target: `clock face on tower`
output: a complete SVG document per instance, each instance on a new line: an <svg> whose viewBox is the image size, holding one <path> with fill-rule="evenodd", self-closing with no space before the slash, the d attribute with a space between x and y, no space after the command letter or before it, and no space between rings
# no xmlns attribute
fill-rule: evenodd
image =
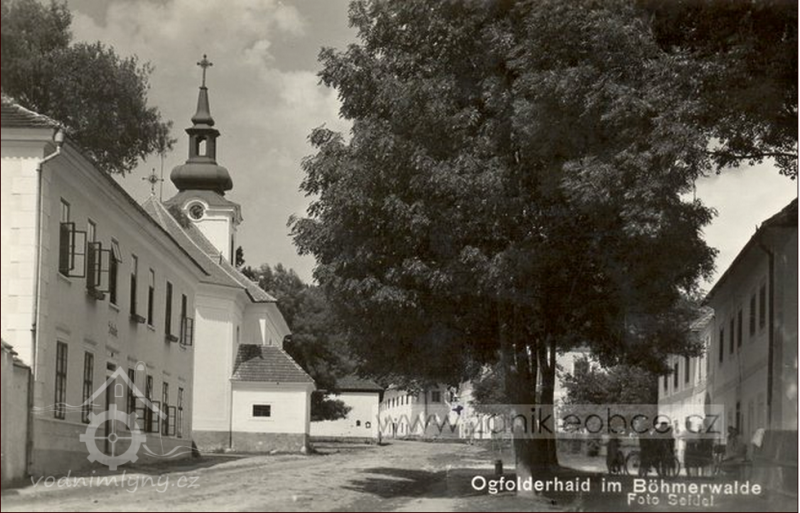
<svg viewBox="0 0 800 513"><path fill-rule="evenodd" d="M198 220L202 218L204 214L205 209L203 205L198 203L196 203L191 205L188 209L189 216L194 220Z"/></svg>

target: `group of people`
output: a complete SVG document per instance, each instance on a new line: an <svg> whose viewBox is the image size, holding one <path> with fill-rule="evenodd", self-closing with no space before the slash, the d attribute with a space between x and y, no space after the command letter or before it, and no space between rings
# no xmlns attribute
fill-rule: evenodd
<svg viewBox="0 0 800 513"><path fill-rule="evenodd" d="M707 471L736 472L746 460L747 447L741 440L737 429L731 425L728 429L726 445L716 445L713 438L703 436L696 430L689 429L681 436L684 441L683 465L686 469L687 476L701 476ZM680 467L675 452L676 443L672 427L667 422L662 422L657 427L653 427L639 436L639 465L638 472L639 476L647 476L652 468L658 475L665 476L674 475ZM613 436L609 440L607 446L606 461L609 473L614 474L622 473L626 463L625 455L621 449L621 443L619 437Z"/></svg>
<svg viewBox="0 0 800 513"><path fill-rule="evenodd" d="M640 476L646 476L652 468L660 475L669 475L675 468L675 440L670 424L663 422L657 427L653 427L639 436L639 458L640 462L638 471ZM609 472L613 474L621 473L625 465L625 456L620 448L620 438L613 436L608 440L606 458Z"/></svg>
<svg viewBox="0 0 800 513"><path fill-rule="evenodd" d="M647 476L651 468L655 470L658 475L669 475L675 472L675 440L672 428L668 423L663 422L657 427L653 427L639 438L640 454L639 476Z"/></svg>

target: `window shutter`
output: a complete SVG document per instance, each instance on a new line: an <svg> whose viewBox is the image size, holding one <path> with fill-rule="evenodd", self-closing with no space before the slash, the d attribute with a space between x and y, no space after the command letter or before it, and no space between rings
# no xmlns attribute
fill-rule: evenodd
<svg viewBox="0 0 800 513"><path fill-rule="evenodd" d="M84 277L86 264L86 231L75 230L75 223L69 222L60 223L59 238L59 272L65 276L76 277Z"/></svg>
<svg viewBox="0 0 800 513"><path fill-rule="evenodd" d="M59 272L65 275L68 275L71 268L70 256L71 234L74 227L74 223L61 222L60 226L59 241Z"/></svg>

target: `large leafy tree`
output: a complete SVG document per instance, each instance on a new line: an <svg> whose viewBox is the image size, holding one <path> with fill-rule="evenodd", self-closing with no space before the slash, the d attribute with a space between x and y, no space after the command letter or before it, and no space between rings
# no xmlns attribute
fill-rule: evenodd
<svg viewBox="0 0 800 513"><path fill-rule="evenodd" d="M155 153L166 153L175 142L170 136L171 122L165 122L156 108L147 105L148 79L152 68L147 64L140 64L136 56L121 58L111 48L99 43L72 43L70 30L71 16L66 4L52 0L48 6L33 0L2 0L0 18L2 25L0 29L0 84L4 93L13 97L24 106L52 117L65 124L71 137L95 162L99 168L110 173L127 173L135 168L139 160Z"/></svg>
<svg viewBox="0 0 800 513"><path fill-rule="evenodd" d="M322 81L340 92L341 115L354 122L350 138L319 127L309 137L317 152L305 160L303 190L314 198L305 218L292 220L293 237L300 251L317 257L315 276L337 308L361 367L371 373L450 381L463 380L485 364L497 366L508 402L552 404L557 352L585 343L607 367L630 361L655 372L666 372L663 359L670 353L696 354L698 349L687 337L698 279L712 272L714 251L705 244L700 233L714 213L687 195L695 179L714 168L708 152L711 134L696 120L705 107L696 93L703 81L702 66L681 54L663 50L642 10L627 1L455 2L383 2L363 0L351 3L350 18L361 40L342 51L322 50ZM518 473L557 464L553 439L516 439Z"/></svg>

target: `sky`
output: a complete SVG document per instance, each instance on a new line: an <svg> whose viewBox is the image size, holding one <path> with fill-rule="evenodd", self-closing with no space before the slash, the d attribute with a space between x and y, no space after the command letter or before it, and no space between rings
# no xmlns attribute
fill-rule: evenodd
<svg viewBox="0 0 800 513"><path fill-rule="evenodd" d="M76 41L103 41L124 56L134 54L155 67L150 80L149 102L175 123L173 136L179 138L174 150L164 160L163 200L178 192L169 180L170 171L188 157L188 138L184 132L195 110L201 73L196 63L206 53L213 64L207 76L212 115L222 135L217 144L217 162L229 170L235 187L225 196L242 205L244 221L240 227L237 244L242 244L247 265L281 264L294 269L306 282L312 282L313 257L297 255L286 224L291 215L303 216L309 201L299 189L303 174L299 163L313 151L306 139L313 128L322 125L337 131L347 131L350 125L338 117L339 103L335 92L319 83L317 55L322 47L342 49L355 39L355 31L347 25L347 0L70 0L73 36ZM797 182L780 175L768 163L754 167L730 170L697 182L697 196L719 213L704 233L708 243L719 250L716 276L703 287L709 289L751 237L759 224L797 197ZM144 179L154 168L160 174L161 160L153 157L119 182L141 203L152 192Z"/></svg>

